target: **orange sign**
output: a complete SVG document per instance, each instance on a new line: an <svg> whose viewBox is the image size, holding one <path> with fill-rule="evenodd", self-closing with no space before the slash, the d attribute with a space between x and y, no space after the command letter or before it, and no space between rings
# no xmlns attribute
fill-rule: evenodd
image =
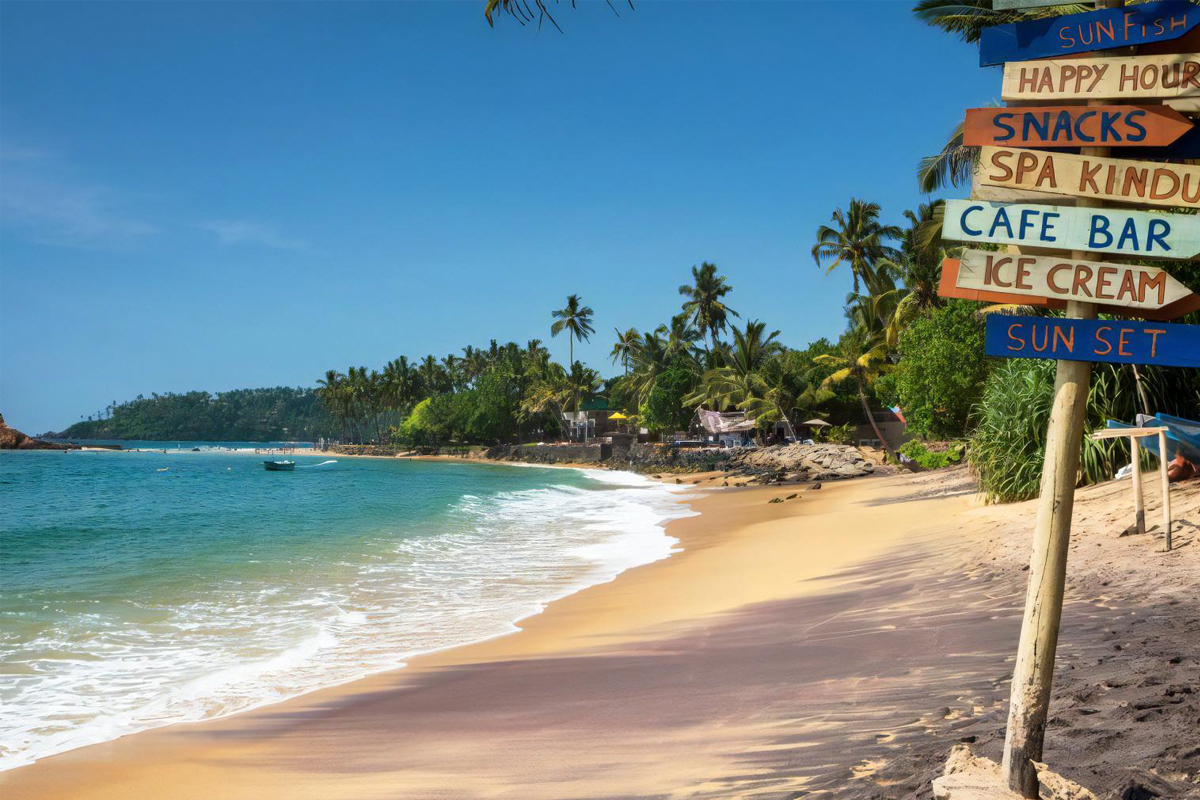
<svg viewBox="0 0 1200 800"><path fill-rule="evenodd" d="M1070 148L1084 146L1127 147L1160 147L1170 145L1192 128L1192 122L1174 109L1161 106L1107 105L1090 107L1062 106L967 109L963 143L968 146L1000 146Z"/></svg>

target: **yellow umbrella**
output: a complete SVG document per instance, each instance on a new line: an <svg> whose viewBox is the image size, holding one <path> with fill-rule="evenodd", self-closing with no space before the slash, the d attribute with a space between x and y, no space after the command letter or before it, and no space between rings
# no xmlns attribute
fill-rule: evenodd
<svg viewBox="0 0 1200 800"><path fill-rule="evenodd" d="M609 420L622 420L630 418L619 411L609 416Z"/></svg>

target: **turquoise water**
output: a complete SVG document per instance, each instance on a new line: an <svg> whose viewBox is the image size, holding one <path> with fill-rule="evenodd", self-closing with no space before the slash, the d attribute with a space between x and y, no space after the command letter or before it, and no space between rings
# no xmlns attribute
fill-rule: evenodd
<svg viewBox="0 0 1200 800"><path fill-rule="evenodd" d="M3 452L0 456L0 621L0 698L6 711L0 724L0 769L150 727L229 714L403 664L412 655L502 634L553 599L611 578L623 569L668 556L674 543L660 523L683 512L672 490L629 473L365 459L299 454L296 472L266 472L253 453L183 452Z"/></svg>

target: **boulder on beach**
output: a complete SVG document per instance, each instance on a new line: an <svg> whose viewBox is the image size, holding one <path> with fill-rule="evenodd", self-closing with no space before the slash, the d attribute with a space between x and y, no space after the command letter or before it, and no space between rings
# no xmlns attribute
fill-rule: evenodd
<svg viewBox="0 0 1200 800"><path fill-rule="evenodd" d="M32 449L61 450L79 449L77 445L47 442L43 440L31 437L7 425L0 413L0 449L19 449L28 450Z"/></svg>
<svg viewBox="0 0 1200 800"><path fill-rule="evenodd" d="M796 443L756 448L745 448L734 453L725 468L727 472L755 476L760 482L823 480L832 480L857 477L873 473L876 469L857 448L849 445L826 443L805 444Z"/></svg>

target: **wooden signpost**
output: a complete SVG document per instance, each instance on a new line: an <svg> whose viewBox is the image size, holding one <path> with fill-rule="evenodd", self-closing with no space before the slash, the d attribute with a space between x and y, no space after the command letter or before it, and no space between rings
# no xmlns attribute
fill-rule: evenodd
<svg viewBox="0 0 1200 800"><path fill-rule="evenodd" d="M1070 196L1109 200L1140 205L1200 208L1200 166L1117 159L1007 147L983 146L975 180L982 185L1029 190Z"/></svg>
<svg viewBox="0 0 1200 800"><path fill-rule="evenodd" d="M1039 101L1069 99L1114 100L1124 99L1187 98L1200 96L1200 53L1188 53L1175 55L1058 59L1038 61L1008 62L1004 67L1002 98L1007 101Z"/></svg>
<svg viewBox="0 0 1200 800"><path fill-rule="evenodd" d="M1178 367L1200 367L1200 326L1169 323L1015 316L991 314L987 318L985 336L985 355L1012 358L1050 358L1062 360L1156 365Z"/></svg>
<svg viewBox="0 0 1200 800"><path fill-rule="evenodd" d="M958 267L956 285L962 288L1064 300L1071 299L1139 309L1160 309L1192 295L1191 291L1161 268L1089 261L1058 256L1037 256L973 250L963 251Z"/></svg>
<svg viewBox="0 0 1200 800"><path fill-rule="evenodd" d="M1090 12L1040 18L984 28L980 40L980 67L1013 61L1058 56L1160 42L1179 38L1200 23L1200 8L1187 0L1163 0L1121 8L1105 8Z"/></svg>
<svg viewBox="0 0 1200 800"><path fill-rule="evenodd" d="M975 173L979 191L1008 193L1020 200L1028 192L1076 195L1075 207L947 200L942 237L953 241L990 242L1019 247L1018 254L965 254L961 265L947 259L957 292L1065 307L1066 318L988 316L985 352L1004 357L1056 358L1056 375L1045 447L1021 633L1014 666L1001 772L1007 787L1026 798L1039 797L1036 761L1041 761L1063 602L1074 500L1092 361L1200 366L1200 327L1157 322L1096 320L1099 299L1125 304L1106 307L1136 314L1165 314L1197 299L1194 294L1169 302L1177 289L1156 271L1121 265L1103 265L1104 252L1140 258L1193 259L1200 251L1200 216L1100 208L1102 200L1154 204L1172 194L1172 205L1197 205L1197 181L1195 168L1112 160L1109 148L1137 146L1141 115L1095 119L1087 114L1113 100L1157 101L1184 112L1200 112L1200 47L1192 31L1200 20L1200 7L1184 2L1149 3L1125 8L1123 0L1095 0L1096 11L999 26L982 32L981 64L1004 63L1002 98L1013 106L1050 105L1049 101L1075 101L1078 111L1039 118L1039 109L1011 109L969 115L966 136L983 148L981 169ZM1146 128L1146 138L1167 138L1171 112L1162 111ZM1019 145L1046 146L1053 144L1081 147L1079 156L1013 149ZM994 0L994 8L1025 8L1052 5L1044 0ZM1112 55L1026 60L1109 49ZM1141 43L1156 54L1129 55Z"/></svg>
<svg viewBox="0 0 1200 800"><path fill-rule="evenodd" d="M1065 311L1069 303L1075 300L1059 297L1040 297L1036 295L1015 292L1009 289L980 289L973 285L959 286L960 263L958 259L943 258L942 273L937 290L940 297L962 299L993 304L1021 305L1026 307ZM1105 313L1117 316L1150 320L1167 321L1175 320L1194 311L1200 310L1200 294L1190 292L1183 297L1158 308L1118 305L1097 305ZM988 255L1008 255L1003 252Z"/></svg>
<svg viewBox="0 0 1200 800"><path fill-rule="evenodd" d="M1116 253L1144 258L1191 259L1200 253L1200 216L1147 212L1132 210L1020 204L950 199L946 201L942 237L947 240L1021 245L1031 247Z"/></svg>
<svg viewBox="0 0 1200 800"><path fill-rule="evenodd" d="M976 108L967 110L963 141L966 146L1002 146L1068 148L1084 146L1132 147L1167 147L1193 129L1193 123L1177 111L1161 106L1102 105L1098 106L1063 106L1008 108Z"/></svg>

